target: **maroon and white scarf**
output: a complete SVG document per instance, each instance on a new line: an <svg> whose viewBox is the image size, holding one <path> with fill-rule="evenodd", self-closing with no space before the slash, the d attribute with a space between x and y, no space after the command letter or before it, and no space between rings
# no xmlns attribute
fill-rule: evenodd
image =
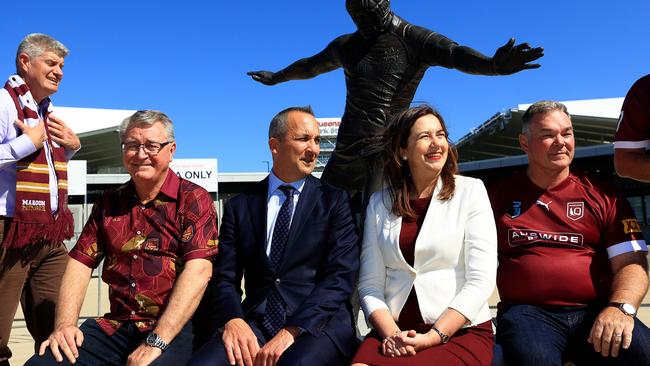
<svg viewBox="0 0 650 366"><path fill-rule="evenodd" d="M1 246L7 248L19 248L30 244L53 241L58 242L71 238L74 230L72 215L67 206L67 162L65 154L65 149L52 141L47 126L47 118L51 110L51 104L43 117L49 149L54 166L58 184L58 208L56 213L52 215L50 196L49 168L45 148L40 149L16 163L16 201L13 219ZM29 126L36 126L39 122L38 107L27 85L19 75L13 75L8 80L4 87L14 101L18 113L18 119ZM18 135L23 133L18 130Z"/></svg>

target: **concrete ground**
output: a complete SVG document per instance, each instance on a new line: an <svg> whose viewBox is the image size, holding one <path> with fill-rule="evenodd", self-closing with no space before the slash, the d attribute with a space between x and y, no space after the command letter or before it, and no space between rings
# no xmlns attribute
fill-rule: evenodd
<svg viewBox="0 0 650 366"><path fill-rule="evenodd" d="M9 344L14 356L10 359L12 366L22 365L26 360L32 356L34 352L32 339L25 326L22 313L20 307L16 315ZM99 293L97 278L93 278L88 288L87 295L81 310L81 317L92 317L105 313L109 310L108 295L108 287L103 283L99 287ZM639 310L638 316L646 325L650 325L650 292L645 298L642 305ZM497 313L495 307L499 300L496 290L489 302L494 317ZM360 315L359 327L362 334L367 333L367 328L363 319L363 315Z"/></svg>

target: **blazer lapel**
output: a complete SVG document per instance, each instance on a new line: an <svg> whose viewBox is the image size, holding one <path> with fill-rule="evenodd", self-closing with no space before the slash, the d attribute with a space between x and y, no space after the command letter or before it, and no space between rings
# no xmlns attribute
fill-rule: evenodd
<svg viewBox="0 0 650 366"><path fill-rule="evenodd" d="M248 207L255 240L255 252L263 257L267 266L269 265L268 258L266 254L267 216L268 211L267 206L268 184L268 177L259 182L257 186L249 197L248 202Z"/></svg>
<svg viewBox="0 0 650 366"><path fill-rule="evenodd" d="M287 253L291 253L294 247L298 242L302 231L308 218L309 218L314 207L320 199L321 195L320 187L321 183L318 179L310 175L305 178L306 180L304 186L299 196L299 198L292 220L289 235L282 260L280 265L278 271L282 269L288 257Z"/></svg>

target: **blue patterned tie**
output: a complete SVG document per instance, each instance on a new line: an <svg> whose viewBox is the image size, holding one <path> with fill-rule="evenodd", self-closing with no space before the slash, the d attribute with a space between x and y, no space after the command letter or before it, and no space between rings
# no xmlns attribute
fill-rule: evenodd
<svg viewBox="0 0 650 366"><path fill-rule="evenodd" d="M277 270L283 255L289 234L290 225L293 208L293 194L294 188L290 186L280 186L279 188L285 195L285 200L280 209L274 226L269 259L272 269ZM271 336L275 335L285 323L285 305L283 300L279 294L276 288L272 288L267 300L263 323L264 328L268 331Z"/></svg>

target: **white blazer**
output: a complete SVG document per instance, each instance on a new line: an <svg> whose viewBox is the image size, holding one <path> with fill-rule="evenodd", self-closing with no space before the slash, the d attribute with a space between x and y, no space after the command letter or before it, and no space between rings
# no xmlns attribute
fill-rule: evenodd
<svg viewBox="0 0 650 366"><path fill-rule="evenodd" d="M441 201L436 198L442 184L439 180L416 241L414 266L407 265L398 244L403 219L391 213L392 201L387 190L373 193L367 208L361 257L359 288L361 303L366 319L377 309L387 309L397 321L411 289L415 287L422 317L425 323L433 324L447 307L453 308L465 316L474 325L490 320L491 316L487 302L495 287L497 260L497 237L494 219L488 195L481 180L455 175L456 191L450 200Z"/></svg>

